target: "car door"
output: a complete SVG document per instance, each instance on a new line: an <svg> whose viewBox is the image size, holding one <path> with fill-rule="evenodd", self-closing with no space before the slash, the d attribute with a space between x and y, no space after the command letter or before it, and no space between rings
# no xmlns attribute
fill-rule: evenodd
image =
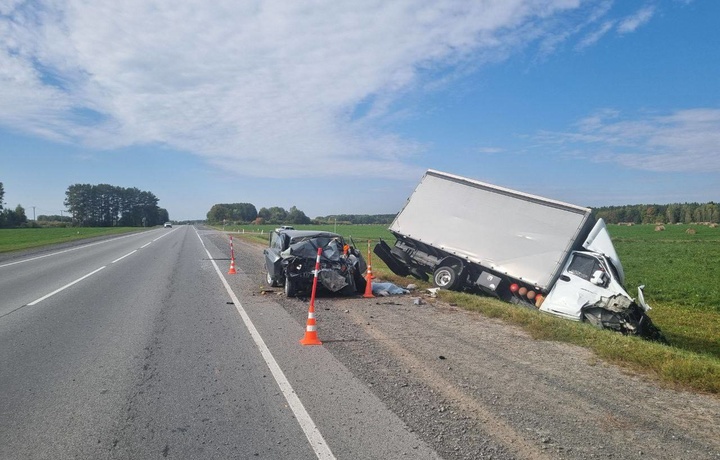
<svg viewBox="0 0 720 460"><path fill-rule="evenodd" d="M271 232L269 247L264 250L267 271L274 280L282 280L284 276L282 269L280 254L284 248L284 244L286 236L275 231Z"/></svg>

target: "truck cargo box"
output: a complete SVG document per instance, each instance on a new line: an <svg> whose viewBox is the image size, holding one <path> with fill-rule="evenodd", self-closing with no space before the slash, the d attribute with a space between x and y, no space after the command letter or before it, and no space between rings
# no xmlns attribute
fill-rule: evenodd
<svg viewBox="0 0 720 460"><path fill-rule="evenodd" d="M581 248L582 237L588 233L593 224L590 209L540 197L429 169L389 228L397 236L405 236L455 255L461 258L534 285L544 291L550 289L559 274L570 251Z"/></svg>

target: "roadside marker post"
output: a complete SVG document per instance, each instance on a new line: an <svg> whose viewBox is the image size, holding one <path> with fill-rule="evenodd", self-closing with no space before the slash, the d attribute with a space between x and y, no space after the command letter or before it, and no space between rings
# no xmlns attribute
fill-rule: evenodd
<svg viewBox="0 0 720 460"><path fill-rule="evenodd" d="M367 262L366 283L366 287L365 292L363 296L365 298L373 298L375 297L372 292L372 281L373 275L372 277L371 260L371 249L370 251L371 244L371 240L368 240L368 249L367 253L368 255Z"/></svg>
<svg viewBox="0 0 720 460"><path fill-rule="evenodd" d="M315 308L314 303L316 295L317 283L318 276L320 269L320 259L322 252L322 248L318 248L312 288L305 335L299 342L303 345L322 345L322 342L318 339L315 315Z"/></svg>
<svg viewBox="0 0 720 460"><path fill-rule="evenodd" d="M231 259L230 270L229 268L228 274L236 274L234 253L233 240L232 236L230 236Z"/></svg>

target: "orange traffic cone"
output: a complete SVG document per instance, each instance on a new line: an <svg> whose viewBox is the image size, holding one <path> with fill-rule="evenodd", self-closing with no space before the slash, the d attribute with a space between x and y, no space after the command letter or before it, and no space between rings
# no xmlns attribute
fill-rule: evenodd
<svg viewBox="0 0 720 460"><path fill-rule="evenodd" d="M372 292L372 277L373 279L372 273L371 266L369 263L367 267L366 278L366 287L365 292L363 296L365 298L373 298L374 296Z"/></svg>
<svg viewBox="0 0 720 460"><path fill-rule="evenodd" d="M230 240L231 258L231 263L230 268L228 272L228 274L236 274L234 252L233 241L232 236L230 236Z"/></svg>
<svg viewBox="0 0 720 460"><path fill-rule="evenodd" d="M299 341L303 345L322 345L322 342L318 338L317 333L317 329L315 317L314 306L311 304L309 309L306 330L304 338Z"/></svg>

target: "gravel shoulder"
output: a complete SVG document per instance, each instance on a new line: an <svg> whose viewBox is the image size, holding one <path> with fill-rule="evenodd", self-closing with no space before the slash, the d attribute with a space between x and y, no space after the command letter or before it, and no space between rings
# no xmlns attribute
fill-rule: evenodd
<svg viewBox="0 0 720 460"><path fill-rule="evenodd" d="M717 397L664 388L651 380L606 363L586 349L565 344L535 340L519 328L439 302L420 293L370 299L360 297L319 297L316 301L318 332L324 346L414 431L445 459L493 458L498 459L583 459L606 458L641 459L720 459L720 401ZM234 239L238 266L261 287L265 277L262 246ZM277 287L274 292L285 309L303 325L307 317L308 299L285 299Z"/></svg>

